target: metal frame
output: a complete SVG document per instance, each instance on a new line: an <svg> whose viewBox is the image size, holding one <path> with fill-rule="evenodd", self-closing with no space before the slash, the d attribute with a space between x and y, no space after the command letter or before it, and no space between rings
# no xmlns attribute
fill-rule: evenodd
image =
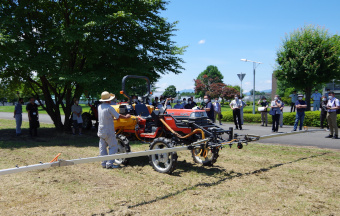
<svg viewBox="0 0 340 216"><path fill-rule="evenodd" d="M20 167L13 168L0 170L0 176L3 175L11 174L42 169L45 169L53 167L57 167L68 166L87 163L118 159L126 158L130 158L144 156L149 156L155 154L167 153L174 152L190 150L197 148L200 148L202 144L209 141L209 138L202 140L192 143L192 145L161 149L149 150L142 151L138 152L131 152L119 154L110 155L93 157L76 159L68 160L60 160L56 162L48 163L43 163L31 165ZM280 134L272 134L260 136L253 135L247 134L249 135L236 135L235 138L239 136L245 136L246 140L239 140L231 142L220 143L217 147L221 147L226 145L230 146L235 143L239 144L246 143L251 140L251 141L288 135L308 132L319 131L324 131L320 129L311 129L313 130L308 130L293 132L288 132Z"/></svg>

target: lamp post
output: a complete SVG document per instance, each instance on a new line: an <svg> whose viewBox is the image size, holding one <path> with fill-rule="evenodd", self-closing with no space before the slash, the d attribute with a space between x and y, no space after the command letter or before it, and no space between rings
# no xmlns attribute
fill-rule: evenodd
<svg viewBox="0 0 340 216"><path fill-rule="evenodd" d="M237 75L239 78L241 82L240 91L240 96L242 99L242 82L246 74L243 74L242 71L239 75L238 73Z"/></svg>
<svg viewBox="0 0 340 216"><path fill-rule="evenodd" d="M262 62L250 61L252 60L245 59L241 59L241 61L248 62L252 62L253 64L253 114L255 114L255 73L256 67L260 64L262 64Z"/></svg>

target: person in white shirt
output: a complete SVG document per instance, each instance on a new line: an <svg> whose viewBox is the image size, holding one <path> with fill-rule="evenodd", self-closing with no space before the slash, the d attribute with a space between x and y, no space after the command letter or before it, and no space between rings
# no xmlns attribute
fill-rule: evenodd
<svg viewBox="0 0 340 216"><path fill-rule="evenodd" d="M278 132L279 126L279 122L281 111L280 109L282 105L281 101L279 99L278 95L275 95L274 99L271 103L271 108L273 113L272 118L272 132Z"/></svg>
<svg viewBox="0 0 340 216"><path fill-rule="evenodd" d="M180 100L175 101L178 102L174 105L174 109L183 109L182 105L180 104Z"/></svg>
<svg viewBox="0 0 340 216"><path fill-rule="evenodd" d="M73 135L76 135L75 132L77 128L79 131L79 135L82 135L82 124L83 122L81 114L82 114L82 108L79 104L79 100L75 99L74 100L74 105L72 105L71 110L72 114L73 124L72 131Z"/></svg>
<svg viewBox="0 0 340 216"><path fill-rule="evenodd" d="M171 103L169 102L171 102L171 98L167 98L164 103L163 108L164 109L172 109Z"/></svg>
<svg viewBox="0 0 340 216"><path fill-rule="evenodd" d="M335 93L333 92L329 92L329 99L327 105L327 119L330 129L330 134L325 138L329 138L338 139L338 134L337 117L337 110L340 109L339 99L335 98Z"/></svg>
<svg viewBox="0 0 340 216"><path fill-rule="evenodd" d="M218 118L220 126L221 124L222 126L221 119L221 105L218 100L218 98L215 98L214 109L215 112L214 113L215 115L214 120L216 120L216 115Z"/></svg>
<svg viewBox="0 0 340 216"><path fill-rule="evenodd" d="M319 111L321 98L323 96L318 92L317 88L314 93L311 96L311 97L313 100L313 111Z"/></svg>
<svg viewBox="0 0 340 216"><path fill-rule="evenodd" d="M240 113L240 109L242 106L242 102L243 101L239 100L238 95L235 95L235 99L231 101L230 106L233 111L233 115L234 123L236 127L236 129L238 129L242 130L241 118Z"/></svg>
<svg viewBox="0 0 340 216"><path fill-rule="evenodd" d="M130 118L130 115L124 115L118 114L114 108L110 104L111 100L115 99L115 95L105 91L102 92L100 101L103 103L98 106L98 119L99 123L98 128L98 132L97 134L100 139L99 144L100 156L107 155L107 147L109 150L109 155L117 153L118 149L118 145L115 132L114 125L114 119L123 118ZM101 165L104 168L110 169L113 168L119 168L119 165L114 165L115 160L108 161L102 161Z"/></svg>

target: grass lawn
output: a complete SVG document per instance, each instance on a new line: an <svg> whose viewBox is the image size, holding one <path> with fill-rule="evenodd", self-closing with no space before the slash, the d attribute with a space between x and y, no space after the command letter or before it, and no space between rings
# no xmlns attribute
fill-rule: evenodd
<svg viewBox="0 0 340 216"><path fill-rule="evenodd" d="M14 106L0 106L0 112L8 112L13 113L14 111ZM87 112L91 109L90 108L87 104L79 104L82 106L83 110L83 112ZM41 108L43 107L39 107L38 110L40 114L47 114L47 112L46 111ZM26 105L23 105L23 113L27 113L26 109ZM62 108L60 106L60 111L63 116L64 112Z"/></svg>
<svg viewBox="0 0 340 216"><path fill-rule="evenodd" d="M0 193L0 203L1 215L227 215L339 215L340 203L340 152L331 150L270 145L252 143L240 150L234 147L223 149L214 167L203 167L193 163L189 152L179 152L178 167L172 175L156 173L149 164L147 157L133 158L130 165L121 169L109 170L101 168L99 163L93 163L21 173L11 175L1 176ZM10 168L16 165L21 166L49 161L60 152L62 159L71 159L98 155L98 139L94 131L88 131L86 135L73 137L69 134L59 134L49 125L41 124L39 131L39 137L32 139L28 137L27 125L24 121L23 136L15 137L14 121L0 120L0 169ZM131 151L139 151L148 149L148 145L134 143Z"/></svg>

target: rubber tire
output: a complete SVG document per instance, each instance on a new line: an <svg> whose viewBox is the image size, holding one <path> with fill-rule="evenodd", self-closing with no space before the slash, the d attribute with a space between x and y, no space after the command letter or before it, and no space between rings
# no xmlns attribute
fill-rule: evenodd
<svg viewBox="0 0 340 216"><path fill-rule="evenodd" d="M82 114L83 123L82 125L83 129L85 129L90 130L92 127L92 122L90 113L85 112L85 113Z"/></svg>
<svg viewBox="0 0 340 216"><path fill-rule="evenodd" d="M215 149L212 150L212 153L211 160L206 161L202 161L198 160L195 153L195 149L194 149L191 151L194 162L198 164L202 164L204 166L213 166L213 165L217 160L217 159L219 156L219 148Z"/></svg>
<svg viewBox="0 0 340 216"><path fill-rule="evenodd" d="M123 146L121 147L125 149L125 152L119 152L122 153L131 152L131 147L130 149L129 141L124 135L120 134L116 135L116 137L118 145L122 144ZM123 159L115 160L115 163L119 165L125 165L125 166L129 164L130 158L125 158Z"/></svg>
<svg viewBox="0 0 340 216"><path fill-rule="evenodd" d="M172 152L167 154L170 154L170 164L167 168L167 169L162 170L155 166L155 165L152 160L152 155L149 156L149 162L155 171L162 173L170 174L176 169L177 163L177 159L178 157L176 152ZM168 148L172 148L173 146L170 140L163 137L161 137L153 140L153 141L150 145L150 150L152 150L154 149L156 144L161 143L165 145L167 149Z"/></svg>

